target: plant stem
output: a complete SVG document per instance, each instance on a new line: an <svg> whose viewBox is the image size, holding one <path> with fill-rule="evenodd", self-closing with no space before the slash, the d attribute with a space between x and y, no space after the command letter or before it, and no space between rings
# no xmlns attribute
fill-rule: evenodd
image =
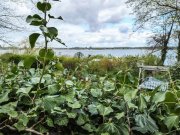
<svg viewBox="0 0 180 135"><path fill-rule="evenodd" d="M127 102L126 105L126 113L127 113L126 117L128 125L128 129L129 135L132 135L131 126L131 124L129 116L129 108Z"/></svg>
<svg viewBox="0 0 180 135"><path fill-rule="evenodd" d="M47 49L48 43L47 36L44 34L45 48L45 54L43 62L43 70L40 78L39 85L38 86L40 90L40 86L44 73L45 73L46 61ZM44 18L45 22L44 26L46 27L47 25L46 20L47 22L47 11L45 11L44 14ZM46 0L45 1L46 3Z"/></svg>

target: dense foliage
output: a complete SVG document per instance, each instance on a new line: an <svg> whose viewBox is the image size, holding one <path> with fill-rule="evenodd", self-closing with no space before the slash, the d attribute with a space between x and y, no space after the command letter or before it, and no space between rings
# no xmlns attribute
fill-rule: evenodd
<svg viewBox="0 0 180 135"><path fill-rule="evenodd" d="M49 63L46 69L39 89L38 85L41 75L42 68L26 68L28 63L21 61L18 65L12 64L9 65L7 70L2 73L0 83L0 105L1 103L0 112L0 132L4 134L45 134L85 134L108 134L112 135L127 134L160 134L164 133L169 134L179 134L179 119L180 107L179 97L180 95L179 90L172 87L166 92L160 92L158 89L152 92L145 92L136 90L137 82L136 77L132 76L130 72L119 72L113 75L107 74L102 75L89 73L87 70L88 65L84 65L80 72L61 68L60 69L56 68L57 61Z"/></svg>

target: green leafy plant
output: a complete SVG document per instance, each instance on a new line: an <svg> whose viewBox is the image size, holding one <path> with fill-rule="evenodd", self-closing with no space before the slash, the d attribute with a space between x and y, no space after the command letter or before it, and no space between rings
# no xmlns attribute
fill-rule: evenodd
<svg viewBox="0 0 180 135"><path fill-rule="evenodd" d="M42 16L37 14L31 15L29 15L26 20L26 22L33 26L38 26L42 33L34 33L29 36L29 40L31 48L34 48L37 40L41 35L44 37L44 48L39 51L39 56L42 58L43 62L43 68L42 75L39 81L39 86L40 84L43 76L45 72L46 61L48 60L52 60L54 57L54 51L52 49L48 49L48 43L54 41L54 40L62 44L63 45L65 45L66 44L62 42L61 39L58 38L58 32L57 28L48 26L48 22L52 19L57 19L62 20L64 19L60 16L56 18L57 17L52 16L49 12L50 11L52 7L50 2L48 1L50 0L43 0L43 2L38 2L36 8L43 13L43 17L40 17Z"/></svg>

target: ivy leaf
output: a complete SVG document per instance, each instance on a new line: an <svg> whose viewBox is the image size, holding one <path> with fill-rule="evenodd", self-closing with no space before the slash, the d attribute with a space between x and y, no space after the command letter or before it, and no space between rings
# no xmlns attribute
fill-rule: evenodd
<svg viewBox="0 0 180 135"><path fill-rule="evenodd" d="M51 112L51 110L55 108L57 105L57 103L55 99L54 100L54 96L48 96L43 99L43 103L44 109L50 112Z"/></svg>
<svg viewBox="0 0 180 135"><path fill-rule="evenodd" d="M113 123L109 122L111 123L105 123L98 128L98 132L101 133L109 133L111 135L121 135L120 129Z"/></svg>
<svg viewBox="0 0 180 135"><path fill-rule="evenodd" d="M75 119L77 115L77 113L71 112L67 112L68 119L69 118Z"/></svg>
<svg viewBox="0 0 180 135"><path fill-rule="evenodd" d="M120 113L117 113L115 117L119 120L126 115L125 114L124 112Z"/></svg>
<svg viewBox="0 0 180 135"><path fill-rule="evenodd" d="M51 4L47 2L42 2L44 3L38 2L37 5L37 7L40 11L45 12L50 10L51 8Z"/></svg>
<svg viewBox="0 0 180 135"><path fill-rule="evenodd" d="M81 103L80 105L79 101L77 101L73 103L68 103L68 106L74 109L77 109L81 107Z"/></svg>
<svg viewBox="0 0 180 135"><path fill-rule="evenodd" d="M112 111L113 113L113 109L110 107L106 107L102 105L98 105L97 107L100 114L100 115L104 116L109 115Z"/></svg>
<svg viewBox="0 0 180 135"><path fill-rule="evenodd" d="M64 83L68 86L73 86L75 84L70 80L68 80Z"/></svg>
<svg viewBox="0 0 180 135"><path fill-rule="evenodd" d="M152 102L156 103L156 104L160 102L163 102L164 101L166 96L166 92L159 92L157 93L156 93L152 99Z"/></svg>
<svg viewBox="0 0 180 135"><path fill-rule="evenodd" d="M4 93L0 94L0 103L1 103L5 102L9 100L8 93L9 95L9 91L5 91L7 92L2 92Z"/></svg>
<svg viewBox="0 0 180 135"><path fill-rule="evenodd" d="M133 127L133 129L140 132L144 134L148 132L154 133L158 131L158 127L155 122L151 117L144 114L139 114L141 115L136 115L135 117L135 121L137 126L135 127Z"/></svg>
<svg viewBox="0 0 180 135"><path fill-rule="evenodd" d="M56 94L58 92L60 88L59 89L59 85L55 84L51 85L49 85L48 88L48 93L51 95Z"/></svg>
<svg viewBox="0 0 180 135"><path fill-rule="evenodd" d="M87 123L88 124L86 124L83 126L81 127L89 132L93 132L94 130L93 131L93 126Z"/></svg>
<svg viewBox="0 0 180 135"><path fill-rule="evenodd" d="M142 94L139 96L139 110L142 112L146 107L147 109L147 104L145 99Z"/></svg>
<svg viewBox="0 0 180 135"><path fill-rule="evenodd" d="M134 99L135 98L138 91L137 89L135 90L131 90L127 92L124 96L124 98L126 101L130 101Z"/></svg>
<svg viewBox="0 0 180 135"><path fill-rule="evenodd" d="M18 93L28 94L32 88L32 86L25 88L21 88L15 93L19 94Z"/></svg>
<svg viewBox="0 0 180 135"><path fill-rule="evenodd" d="M102 96L102 92L101 89L91 89L91 93L93 97L98 97Z"/></svg>
<svg viewBox="0 0 180 135"><path fill-rule="evenodd" d="M18 131L22 131L26 129L26 127L24 126L22 121L18 121L18 122L14 124L14 125Z"/></svg>
<svg viewBox="0 0 180 135"><path fill-rule="evenodd" d="M165 124L168 128L170 130L174 127L178 128L179 120L179 116L175 115L173 116L171 116L165 117L164 122Z"/></svg>
<svg viewBox="0 0 180 135"><path fill-rule="evenodd" d="M48 117L46 121L47 125L50 127L54 127L54 124L52 119Z"/></svg>
<svg viewBox="0 0 180 135"><path fill-rule="evenodd" d="M1 113L4 114L8 114L10 117L15 118L19 115L18 114L15 110L16 105L17 107L17 102L11 102L2 106L0 106L0 115Z"/></svg>
<svg viewBox="0 0 180 135"><path fill-rule="evenodd" d="M88 118L86 115L80 114L76 122L77 124L81 126L82 125L83 125L90 120Z"/></svg>
<svg viewBox="0 0 180 135"><path fill-rule="evenodd" d="M97 115L98 113L97 106L93 104L89 105L88 104L88 109L91 114L93 115Z"/></svg>
<svg viewBox="0 0 180 135"><path fill-rule="evenodd" d="M56 118L54 123L60 126L67 126L67 125L69 121L67 117L58 117L60 118Z"/></svg>
<svg viewBox="0 0 180 135"><path fill-rule="evenodd" d="M18 116L18 122L13 125L19 130L17 131L23 131L26 127L29 121L29 118L28 120L27 114L23 114L25 113L21 114Z"/></svg>
<svg viewBox="0 0 180 135"><path fill-rule="evenodd" d="M30 45L32 49L35 47L35 44L40 35L39 33L34 33L30 35L29 38Z"/></svg>
<svg viewBox="0 0 180 135"><path fill-rule="evenodd" d="M75 91L72 89L68 91L68 93L63 97L65 98L67 102L73 102L74 100L75 95Z"/></svg>
<svg viewBox="0 0 180 135"><path fill-rule="evenodd" d="M114 91L115 90L115 86L113 82L107 81L104 83L104 91L111 92L109 91Z"/></svg>

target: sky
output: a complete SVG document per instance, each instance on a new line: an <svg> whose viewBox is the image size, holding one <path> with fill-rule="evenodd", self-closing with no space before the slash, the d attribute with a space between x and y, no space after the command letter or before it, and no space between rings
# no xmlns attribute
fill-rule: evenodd
<svg viewBox="0 0 180 135"><path fill-rule="evenodd" d="M134 18L132 14L132 9L127 7L125 0L63 0L60 2L52 2L52 9L51 14L56 17L61 16L63 17L64 21L57 20L50 22L49 26L55 26L59 31L59 37L65 42L68 47L141 47L146 45L146 41L147 37L151 35L151 33L147 31L139 31L133 32ZM17 0L21 3L15 4L9 3L14 10L14 14L26 16L30 14L32 15L35 11L34 7L32 3L27 2L27 0ZM27 28L22 31L15 33L8 33L8 36L15 36L14 40L17 42L21 42L22 40L27 39L30 33L39 31L39 29L32 26L27 25L24 19L22 24ZM50 44L53 47L64 47L54 42Z"/></svg>

